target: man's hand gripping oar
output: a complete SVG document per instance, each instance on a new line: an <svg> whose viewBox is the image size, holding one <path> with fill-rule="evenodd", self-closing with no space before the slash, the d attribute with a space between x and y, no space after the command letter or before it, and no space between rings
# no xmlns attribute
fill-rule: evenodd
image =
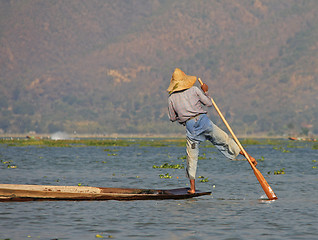
<svg viewBox="0 0 318 240"><path fill-rule="evenodd" d="M212 103L222 120L230 132L233 138L239 147L241 151L240 153L244 155L253 169L255 175L263 189L269 199L269 200L273 200L277 199L277 197L263 176L260 172L256 167L256 164L252 160L256 162L254 158L253 158L248 154L247 153L237 138L229 125L223 115L214 101L212 97L211 99ZM201 85L201 87L205 92L205 88L207 92L207 85L202 82L200 78L197 78Z"/></svg>

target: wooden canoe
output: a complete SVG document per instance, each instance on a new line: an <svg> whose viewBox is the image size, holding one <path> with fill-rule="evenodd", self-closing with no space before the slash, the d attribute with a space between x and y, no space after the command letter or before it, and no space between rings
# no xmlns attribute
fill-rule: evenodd
<svg viewBox="0 0 318 240"><path fill-rule="evenodd" d="M61 186L39 185L28 185L6 184L0 184L0 202L15 201L48 201L69 200L73 201L96 200L119 200L123 201L134 200L153 200L176 199L183 199L197 197L211 194L211 192L202 192L198 191L194 194L190 194L187 192L190 188L184 188L165 190L144 189L122 188L86 187L88 186Z"/></svg>

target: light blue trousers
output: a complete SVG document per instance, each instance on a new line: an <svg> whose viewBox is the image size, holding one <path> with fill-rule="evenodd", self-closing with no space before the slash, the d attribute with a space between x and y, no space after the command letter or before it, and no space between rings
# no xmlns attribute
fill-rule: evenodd
<svg viewBox="0 0 318 240"><path fill-rule="evenodd" d="M204 141L208 140L225 156L230 159L235 159L238 155L240 151L238 146L233 139L229 137L227 133L222 130L211 121L206 114L201 114L195 118L187 121L186 124L186 128L187 142L186 146L187 156L187 161L186 174L189 179L195 179L196 175L197 168L197 164L199 152L199 144Z"/></svg>

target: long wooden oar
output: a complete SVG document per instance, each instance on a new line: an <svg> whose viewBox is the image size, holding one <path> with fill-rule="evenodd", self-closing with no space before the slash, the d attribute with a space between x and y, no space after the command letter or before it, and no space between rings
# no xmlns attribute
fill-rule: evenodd
<svg viewBox="0 0 318 240"><path fill-rule="evenodd" d="M251 166L253 170L255 175L263 189L269 199L269 200L273 200L278 199L274 192L265 179L261 173L254 165L250 159L247 153L237 138L226 120L216 104L213 99L212 97L211 99L212 103L219 115L230 132L233 138L248 161ZM198 80L200 83L202 87L203 83L199 77Z"/></svg>

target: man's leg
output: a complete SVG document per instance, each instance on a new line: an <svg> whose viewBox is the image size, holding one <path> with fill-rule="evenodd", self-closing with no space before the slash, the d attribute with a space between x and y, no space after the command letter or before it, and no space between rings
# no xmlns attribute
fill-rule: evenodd
<svg viewBox="0 0 318 240"><path fill-rule="evenodd" d="M190 190L187 192L190 194L194 194L195 192L195 179L190 179Z"/></svg>
<svg viewBox="0 0 318 240"><path fill-rule="evenodd" d="M228 136L229 135L217 126L211 121L211 128L206 131L205 134L206 138L214 145L215 145L218 150L229 159L234 159L239 155L240 151L239 147L238 146L233 139Z"/></svg>
<svg viewBox="0 0 318 240"><path fill-rule="evenodd" d="M206 138L210 141L220 150L223 155L230 159L234 159L239 155L237 154L242 154L243 156L243 153L238 146L234 140L228 136L229 135L217 126L211 121L212 125L212 129L207 130ZM257 163L256 160L251 156L248 154L252 162L256 167Z"/></svg>
<svg viewBox="0 0 318 240"><path fill-rule="evenodd" d="M187 150L187 161L186 174L190 181L190 189L188 192L192 194L195 193L195 181L197 166L198 157L199 153L199 143L191 140L187 137L186 152Z"/></svg>

